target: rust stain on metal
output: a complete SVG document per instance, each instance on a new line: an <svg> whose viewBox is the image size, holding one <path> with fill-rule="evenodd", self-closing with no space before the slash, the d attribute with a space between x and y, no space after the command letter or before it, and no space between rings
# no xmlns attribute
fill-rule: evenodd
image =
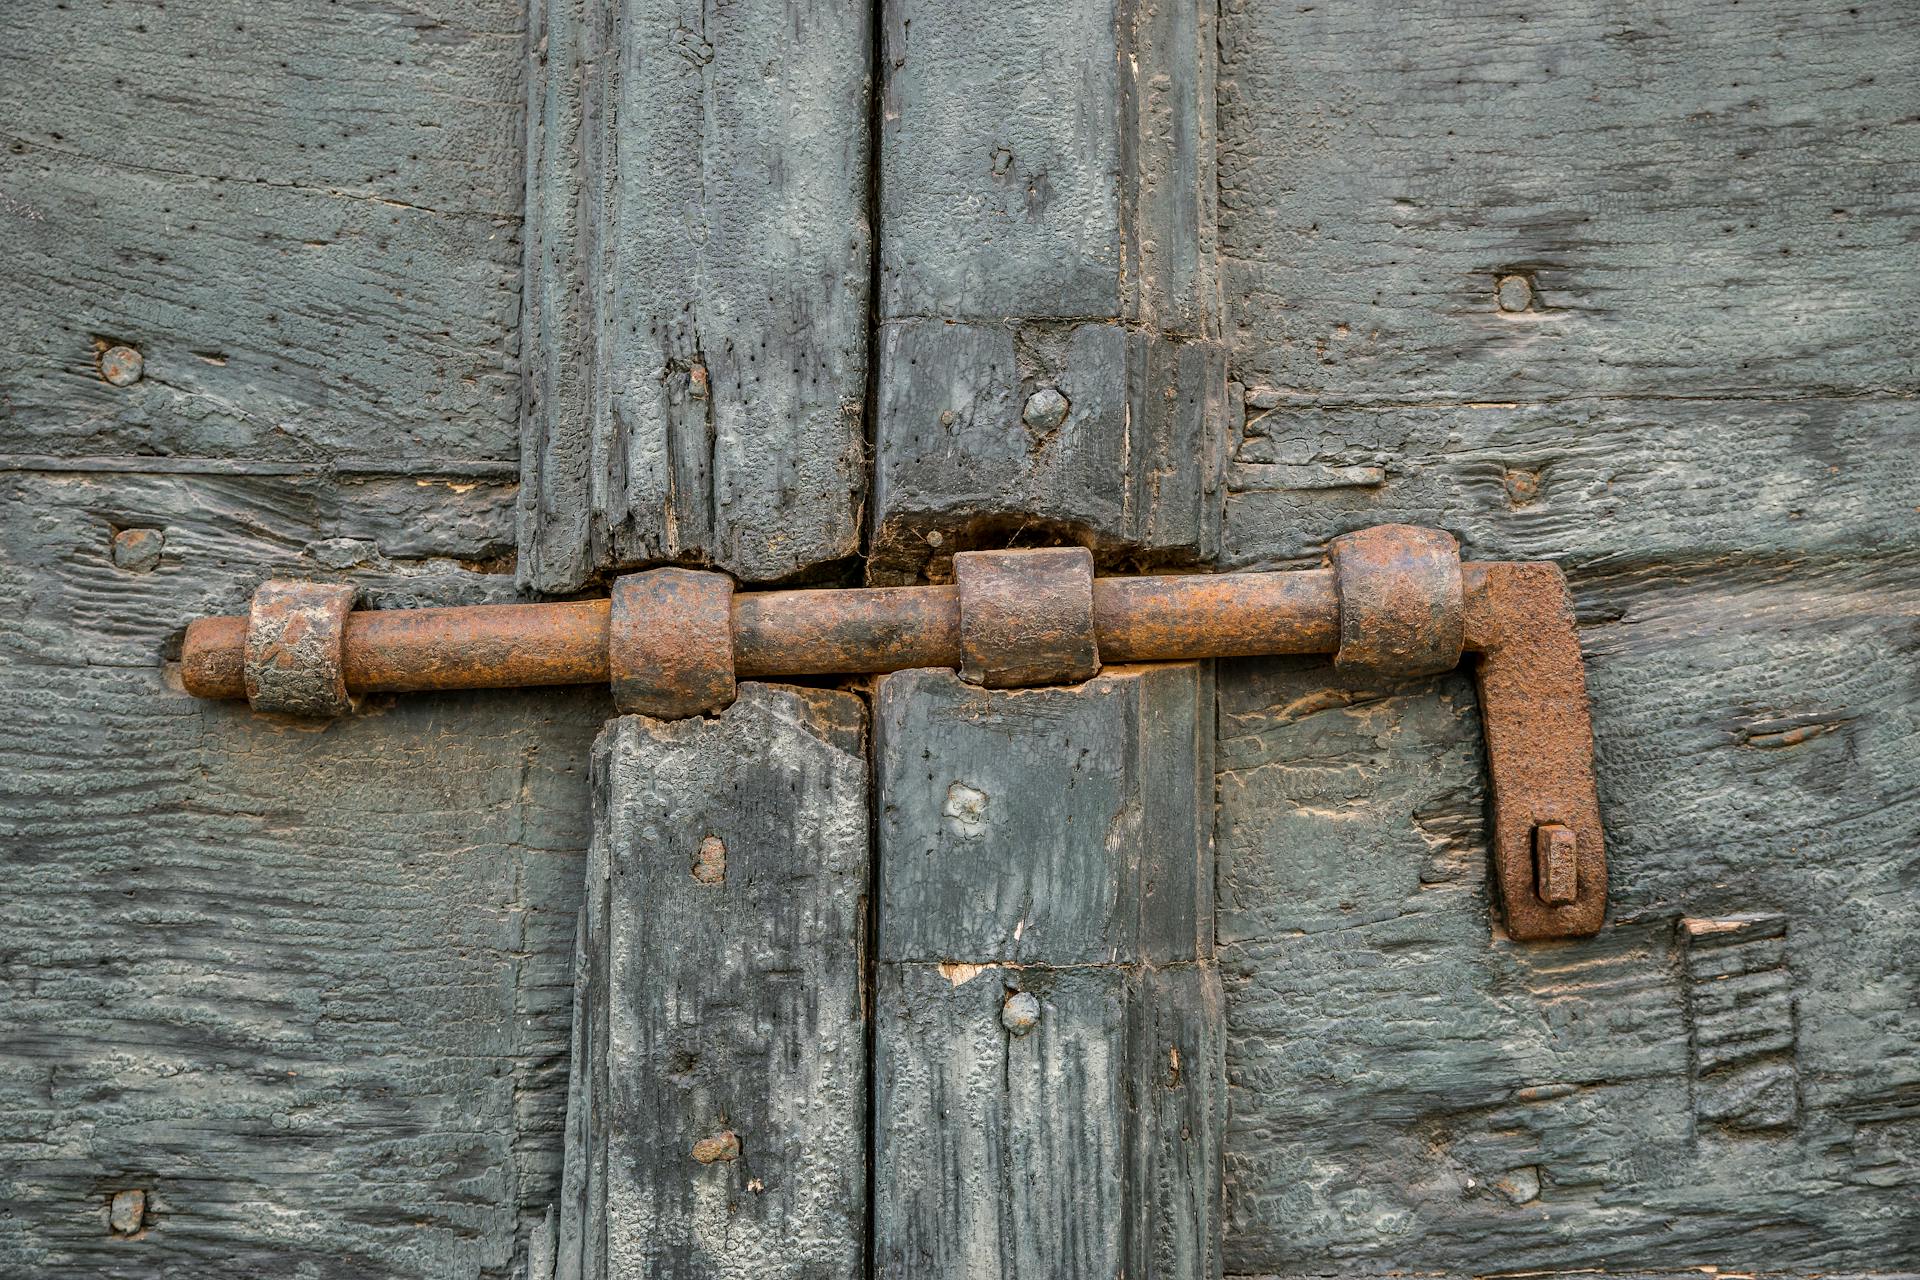
<svg viewBox="0 0 1920 1280"><path fill-rule="evenodd" d="M344 627L356 593L351 586L278 580L264 583L255 593L243 641L242 679L248 701L258 710L319 717L338 716L352 709L351 695L343 671Z"/></svg>
<svg viewBox="0 0 1920 1280"><path fill-rule="evenodd" d="M668 568L624 576L614 583L608 641L609 668L616 703L623 712L673 718L720 710L734 701L736 676L731 623L732 582L724 574Z"/></svg>
<svg viewBox="0 0 1920 1280"><path fill-rule="evenodd" d="M608 682L608 600L579 602L351 612L346 617L342 666L347 688L354 694L595 683ZM181 657L183 685L193 695L211 698L246 697L244 669L247 618L214 617L195 620L187 629Z"/></svg>
<svg viewBox="0 0 1920 1280"><path fill-rule="evenodd" d="M1391 524L1344 535L1330 542L1327 554L1335 575L1338 600L1340 638L1334 661L1338 669L1392 676L1418 676L1450 670L1459 664L1464 642L1464 595L1457 539L1443 531Z"/></svg>
<svg viewBox="0 0 1920 1280"><path fill-rule="evenodd" d="M1302 572L1241 572L1228 574L1094 579L1093 588L1095 627L1102 659L1115 663L1167 661L1197 658L1333 652L1338 642L1338 603L1332 571L1319 570Z"/></svg>
<svg viewBox="0 0 1920 1280"><path fill-rule="evenodd" d="M850 673L881 673L918 667L959 666L961 659L959 590L951 585L927 587L820 589L736 594L732 616L736 669L739 678Z"/></svg>

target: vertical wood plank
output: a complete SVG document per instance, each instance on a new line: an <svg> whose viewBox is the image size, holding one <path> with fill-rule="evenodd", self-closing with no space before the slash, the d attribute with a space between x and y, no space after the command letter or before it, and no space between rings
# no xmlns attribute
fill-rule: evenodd
<svg viewBox="0 0 1920 1280"><path fill-rule="evenodd" d="M1205 1277L1219 1275L1220 1134L1224 1124L1223 1007L1212 940L1212 672L1201 663L1114 669L1078 687L1007 691L978 690L946 671L904 671L880 681L875 712L880 888L875 1024L875 1270L886 1278Z"/></svg>
<svg viewBox="0 0 1920 1280"><path fill-rule="evenodd" d="M1002 541L1011 528L1074 538L1108 554L1199 561L1217 547L1225 380L1216 249L1213 6L1130 0L886 0L884 10L876 429L871 578L910 581L952 550Z"/></svg>
<svg viewBox="0 0 1920 1280"><path fill-rule="evenodd" d="M556 1277L785 1277L856 1274L865 1262L867 1224L866 1025L862 1009L861 952L869 869L865 705L852 693L746 684L734 706L716 718L665 722L627 716L611 723L596 746L596 840L584 917L580 1007Z"/></svg>
<svg viewBox="0 0 1920 1280"><path fill-rule="evenodd" d="M602 570L657 558L711 563L748 579L776 579L856 552L862 494L870 238L867 214L871 17L867 5L761 0L717 6L670 0L548 0L535 6L536 55L530 78L520 576L536 590L574 590Z"/></svg>

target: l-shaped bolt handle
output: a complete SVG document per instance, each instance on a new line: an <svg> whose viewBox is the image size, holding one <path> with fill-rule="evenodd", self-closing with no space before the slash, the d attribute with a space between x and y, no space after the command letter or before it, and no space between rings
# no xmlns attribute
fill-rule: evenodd
<svg viewBox="0 0 1920 1280"><path fill-rule="evenodd" d="M609 601L353 612L349 588L273 581L257 592L249 617L204 617L188 626L182 654L183 683L196 697L249 699L258 710L337 715L366 693L612 682L621 709L669 717L717 710L732 700L735 679L956 667L980 683L1002 685L1083 678L1100 664L1282 654L1333 653L1338 667L1394 678L1447 670L1473 652L1493 799L1493 855L1509 935L1526 941L1597 933L1606 912L1607 870L1592 762L1592 735L1581 654L1565 578L1552 562L1461 562L1451 535L1409 526L1382 526L1335 538L1322 570L1094 579L1090 555L1079 549L963 553L954 586L737 592L724 574L662 568L620 578Z"/></svg>

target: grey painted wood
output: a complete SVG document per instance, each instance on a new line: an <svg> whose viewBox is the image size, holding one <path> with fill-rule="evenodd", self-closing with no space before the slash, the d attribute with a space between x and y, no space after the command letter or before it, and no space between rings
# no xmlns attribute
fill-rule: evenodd
<svg viewBox="0 0 1920 1280"><path fill-rule="evenodd" d="M802 1277L855 1275L865 1257L867 1184L866 1037L862 956L869 877L866 712L853 693L747 683L733 707L713 718L664 722L628 716L610 722L595 749L595 832L582 925L566 1169L558 1225L558 1277Z"/></svg>
<svg viewBox="0 0 1920 1280"><path fill-rule="evenodd" d="M878 685L876 782L880 795L879 956L889 962L1033 963L1047 966L1184 962L1204 959L1212 952L1211 806L1204 801L1212 749L1205 729L1211 718L1210 671L1196 664L1111 669L1080 686L1010 692L971 686L944 668L910 671L886 677Z"/></svg>
<svg viewBox="0 0 1920 1280"><path fill-rule="evenodd" d="M323 729L185 697L161 660L186 619L208 609L230 610L270 572L323 573L342 541L457 540L462 530L510 528L510 507L438 484L367 493L311 478L10 473L0 482L0 855L8 885L0 920L0 1274L53 1276L509 1276L522 1229L553 1197L564 1095L570 945L588 829L587 746L610 701L599 691L525 691L371 699L364 713ZM377 598L418 603L473 601L511 592L510 575L474 572L448 556L381 555L357 567ZM152 569L128 570L111 557L116 528L160 529L165 547ZM129 1240L109 1233L108 1198L127 1189L147 1192L141 1234Z"/></svg>
<svg viewBox="0 0 1920 1280"><path fill-rule="evenodd" d="M880 241L871 581L910 581L958 546L993 545L1023 533L1082 541L1108 558L1203 559L1217 542L1222 403L1213 134L1214 22L1212 6L1109 0L998 3L886 0L883 9L879 159ZM1049 390L1065 397L1066 408L1046 413L1031 397Z"/></svg>
<svg viewBox="0 0 1920 1280"><path fill-rule="evenodd" d="M1783 0L1644 11L1584 0L1535 11L1387 0L1301 9L1232 0L1222 21L1220 119L1221 248L1238 374L1306 398L1402 404L1605 395L1801 397L1809 393L1910 393L1916 374L1913 345L1887 317L1903 309L1910 291L1913 178L1920 142L1905 124L1919 104L1905 67L1920 20L1906 4L1809 7ZM1497 278L1511 272L1535 281L1524 311L1504 312L1496 303Z"/></svg>
<svg viewBox="0 0 1920 1280"><path fill-rule="evenodd" d="M235 611L270 573L353 576L383 606L513 598L525 16L518 0L333 7L288 3L77 6L30 0L0 10L0 285L0 682L9 711L0 727L0 852L9 886L0 927L0 1274L54 1276L512 1276L524 1231L552 1199L559 1172L573 925L588 825L587 748L609 702L594 690L383 698L323 731L186 699L162 663L193 615ZM100 377L98 349L117 341L143 353L141 380L115 387ZM137 1234L112 1235L110 1197L147 1192ZM158 532L157 560L115 560L116 533Z"/></svg>
<svg viewBox="0 0 1920 1280"><path fill-rule="evenodd" d="M1339 531L1384 518L1436 523L1461 533L1471 555L1554 557L1570 567L1588 661L1614 906L1594 941L1539 949L1487 942L1484 782L1472 694L1463 676L1379 690L1343 688L1324 666L1276 662L1222 667L1220 944L1229 1021L1228 1270L1252 1275L1729 1268L1784 1273L1916 1269L1914 934L1914 660L1913 349L1882 318L1912 287L1913 88L1900 68L1920 31L1899 5L1820 9L1771 1L1642 11L1584 2L1523 11L1382 3L1305 9L1231 3L1223 12L1220 118L1223 268L1238 408L1222 560L1298 562Z"/></svg>
<svg viewBox="0 0 1920 1280"><path fill-rule="evenodd" d="M1022 324L911 321L884 324L878 333L880 445L873 476L878 520L867 576L874 582L911 582L937 560L942 575L954 550L1068 540L1088 545L1104 560L1166 561L1206 555L1217 540L1226 413L1224 356L1216 343L1173 341L1111 322ZM1065 398L1065 412L1051 417L1029 412L1031 398L1049 389Z"/></svg>
<svg viewBox="0 0 1920 1280"><path fill-rule="evenodd" d="M446 459L514 460L518 393L516 345L523 13L519 0L427 0L404 10L268 1L239 12L217 0L186 0L156 9L25 1L0 11L0 89L7 139L0 156L0 284L9 302L0 312L1 451L70 454L151 454L317 461L370 456L425 470ZM102 343L129 342L145 355L145 377L128 388L105 384L94 361Z"/></svg>
<svg viewBox="0 0 1920 1280"><path fill-rule="evenodd" d="M882 1277L1206 1277L1220 1274L1220 1135L1224 1119L1222 993L1212 957L1211 670L1200 664L1113 669L1078 687L1009 691L976 690L947 671L910 671L882 678L875 693L879 953L874 1038L874 1269Z"/></svg>
<svg viewBox="0 0 1920 1280"><path fill-rule="evenodd" d="M1292 561L1348 528L1391 520L1432 524L1457 532L1479 557L1556 558L1571 566L1734 558L1857 555L1920 546L1920 525L1907 498L1920 484L1920 459L1913 448L1915 409L1911 399L1812 396L1769 400L1609 398L1399 409L1288 409L1257 389L1248 393L1245 430L1228 471L1223 562L1241 566Z"/></svg>
<svg viewBox="0 0 1920 1280"><path fill-rule="evenodd" d="M1685 585L1599 585L1591 592L1616 619L1590 628L1586 643L1613 882L1612 919L1595 941L1553 947L1489 946L1483 779L1474 702L1464 676L1386 689L1347 689L1317 663L1249 663L1221 679L1221 960L1230 1004L1229 1267L1239 1272L1310 1273L1336 1264L1361 1270L1517 1268L1722 1265L1792 1271L1914 1264L1910 1101L1917 1085L1910 843L1917 815L1909 780L1920 727L1902 690L1914 657L1912 564L1876 582L1801 584L1768 572L1730 573Z"/></svg>
<svg viewBox="0 0 1920 1280"><path fill-rule="evenodd" d="M537 590L574 590L605 569L662 558L709 562L747 579L783 578L856 553L863 477L871 235L867 226L871 17L865 5L766 0L701 8L660 0L539 0L530 19L538 37L529 88L521 582Z"/></svg>
<svg viewBox="0 0 1920 1280"><path fill-rule="evenodd" d="M1204 337L1218 331L1218 300L1213 179L1214 19L1209 6L1136 0L1074 0L1070 3L886 0L883 10L881 295L878 308L887 319L1115 318L1141 322L1165 334Z"/></svg>

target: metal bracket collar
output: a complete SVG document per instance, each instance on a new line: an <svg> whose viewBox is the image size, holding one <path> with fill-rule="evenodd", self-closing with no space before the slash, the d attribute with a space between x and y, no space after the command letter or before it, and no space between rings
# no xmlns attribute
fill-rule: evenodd
<svg viewBox="0 0 1920 1280"><path fill-rule="evenodd" d="M260 710L336 716L364 693L610 682L620 709L668 718L716 712L732 702L737 679L883 672L930 666L957 667L968 680L995 687L1084 681L1107 662L1146 662L1271 654L1333 654L1341 669L1395 678L1443 672L1474 652L1493 800L1493 852L1509 933L1518 940L1585 936L1603 923L1607 882L1581 653L1565 579L1553 563L1461 563L1456 540L1442 531L1386 525L1338 537L1328 547L1328 568L1303 571L1096 579L1083 548L965 553L955 556L956 585L900 588L738 592L723 574L672 567L620 578L609 601L350 612L351 588L280 582L262 585L250 616L203 618L189 625L182 654L183 683L198 697L249 698Z"/></svg>

